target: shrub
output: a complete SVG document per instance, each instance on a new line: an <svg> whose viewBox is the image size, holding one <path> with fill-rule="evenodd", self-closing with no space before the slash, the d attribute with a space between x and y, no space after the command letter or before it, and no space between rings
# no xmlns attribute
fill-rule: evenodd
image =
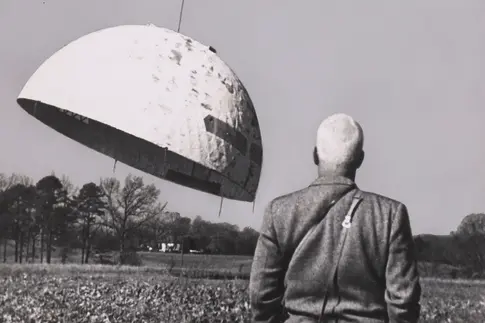
<svg viewBox="0 0 485 323"><path fill-rule="evenodd" d="M143 262L139 255L134 251L125 251L127 252L120 253L118 263L122 265L135 266L142 266Z"/></svg>

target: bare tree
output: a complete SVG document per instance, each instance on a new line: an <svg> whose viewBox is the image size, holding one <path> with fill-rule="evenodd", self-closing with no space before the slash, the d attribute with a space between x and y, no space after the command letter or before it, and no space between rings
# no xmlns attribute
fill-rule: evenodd
<svg viewBox="0 0 485 323"><path fill-rule="evenodd" d="M0 173L0 192L2 192L17 184L19 184L23 185L27 187L33 185L33 180L29 177L25 175L14 173L9 176L6 175L2 173Z"/></svg>
<svg viewBox="0 0 485 323"><path fill-rule="evenodd" d="M67 175L62 175L60 179L60 181L68 196L71 197L72 197L78 194L79 190L78 187L74 186L74 185L70 179Z"/></svg>
<svg viewBox="0 0 485 323"><path fill-rule="evenodd" d="M8 178L4 173L0 173L0 192L6 191L5 190L7 186L8 180Z"/></svg>
<svg viewBox="0 0 485 323"><path fill-rule="evenodd" d="M155 217L162 213L167 204L161 205L158 201L160 191L153 185L145 185L142 178L136 176L128 175L125 180L124 186L122 189L119 181L115 178L106 178L101 180L100 186L103 190L106 207L105 220L104 218L103 225L111 229L116 235L119 241L120 262L124 263L127 240L136 234L136 230Z"/></svg>

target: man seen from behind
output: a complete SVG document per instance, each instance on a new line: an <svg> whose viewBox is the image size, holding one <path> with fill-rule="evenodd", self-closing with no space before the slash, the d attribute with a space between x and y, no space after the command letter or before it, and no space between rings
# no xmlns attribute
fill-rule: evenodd
<svg viewBox="0 0 485 323"><path fill-rule="evenodd" d="M305 322L366 322L370 323L393 322L416 323L419 317L421 289L418 276L412 232L406 206L400 202L378 194L361 191L354 182L356 174L364 159L363 143L364 139L362 127L350 117L344 114L335 114L324 120L318 129L314 156L314 161L318 168L318 178L306 188L277 198L270 202L263 217L263 222L252 265L250 281L250 298L253 322L284 322L288 323Z"/></svg>

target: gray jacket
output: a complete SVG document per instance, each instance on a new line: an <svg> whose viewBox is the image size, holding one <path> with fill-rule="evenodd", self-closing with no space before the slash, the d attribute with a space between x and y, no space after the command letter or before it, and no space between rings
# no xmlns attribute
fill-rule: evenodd
<svg viewBox="0 0 485 323"><path fill-rule="evenodd" d="M420 311L419 303L421 292L415 257L413 239L406 207L402 203L380 195L359 191L354 182L344 177L318 178L307 188L275 199L270 203L264 215L263 222L253 261L249 287L253 322L317 322L321 314L326 291L327 301L323 314L324 322L417 322ZM337 276L331 285L326 288L344 218L357 190L363 199L356 208L337 269ZM306 236L301 246L297 247L315 220L321 216L332 200L342 197L310 233Z"/></svg>

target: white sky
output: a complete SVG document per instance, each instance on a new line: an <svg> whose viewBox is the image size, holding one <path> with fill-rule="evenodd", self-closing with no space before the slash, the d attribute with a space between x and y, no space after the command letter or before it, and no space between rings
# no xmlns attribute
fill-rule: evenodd
<svg viewBox="0 0 485 323"><path fill-rule="evenodd" d="M273 197L307 186L317 176L312 160L312 151L319 122L330 114L341 111L353 116L364 126L366 159L356 181L360 187L403 201L408 206L414 233L445 234L454 229L467 213L485 211L485 145L481 144L485 111L485 2L440 0L395 2L387 1L268 1L186 0L181 32L217 49L219 55L235 70L246 86L256 107L263 137L264 165L254 215L251 204L226 200L220 220L259 229L263 209ZM21 110L15 101L25 82L45 60L66 44L90 32L118 25L151 23L176 30L180 1L170 0L82 0L0 0L0 147L3 152L0 164L0 172L20 172L38 179L54 170L58 175L66 174L78 185L112 175L113 160L82 146L50 129ZM218 221L219 198L195 191L146 175L146 181L157 185L162 190L161 199L168 202L168 208L187 216L200 215L209 221ZM129 172L139 175L143 173L118 163L115 175L122 180Z"/></svg>

